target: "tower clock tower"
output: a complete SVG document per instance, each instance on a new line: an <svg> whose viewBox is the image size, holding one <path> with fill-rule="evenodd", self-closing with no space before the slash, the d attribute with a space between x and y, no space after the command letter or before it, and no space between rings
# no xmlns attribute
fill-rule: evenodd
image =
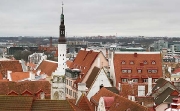
<svg viewBox="0 0 180 111"><path fill-rule="evenodd" d="M51 94L51 99L58 100L65 100L66 96L65 98L65 82L64 82L66 63L66 47L67 47L65 35L65 29L64 20L63 7L63 3L62 5L62 13L60 17L59 35L58 44L58 67L56 71L54 73L53 71L52 77Z"/></svg>

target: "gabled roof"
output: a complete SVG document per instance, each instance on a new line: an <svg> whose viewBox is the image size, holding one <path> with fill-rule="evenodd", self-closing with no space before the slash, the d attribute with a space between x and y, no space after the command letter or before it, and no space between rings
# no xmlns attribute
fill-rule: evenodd
<svg viewBox="0 0 180 111"><path fill-rule="evenodd" d="M167 88L169 87L170 88L174 90L177 90L178 92L178 90L171 82L166 80L162 78L161 78L156 81L156 85L153 87L151 95L154 97L156 97L160 94Z"/></svg>
<svg viewBox="0 0 180 111"><path fill-rule="evenodd" d="M84 78L94 62L100 52L96 52L92 50L89 51L85 50L80 50L77 55L73 62L69 68L72 69L80 69L81 71L81 73L80 73L82 77L79 76L78 79L73 83L76 84L80 82L82 82L83 78Z"/></svg>
<svg viewBox="0 0 180 111"><path fill-rule="evenodd" d="M45 99L47 100L34 100L32 106L32 110L30 111L74 111L74 110L70 103L66 100L51 100Z"/></svg>
<svg viewBox="0 0 180 111"><path fill-rule="evenodd" d="M12 90L19 94L20 94L26 90L30 91L33 95L34 94L41 89L47 94L50 94L50 89L51 85L50 85L49 81L24 81L20 82L6 81L0 81L0 89L4 89L2 90L0 90L0 95L5 95L12 91Z"/></svg>
<svg viewBox="0 0 180 111"><path fill-rule="evenodd" d="M167 104L167 102L170 103L172 102L172 100L173 97L178 97L178 93L177 96L172 96L171 98L171 93L175 91L175 90L169 87L165 90L154 99L154 100L156 104L157 105L158 105L165 102L165 100Z"/></svg>
<svg viewBox="0 0 180 111"><path fill-rule="evenodd" d="M53 61L47 60L43 60L40 64L36 70L39 71L37 70L41 70L41 72L43 72L49 76L51 76L53 72L57 69L58 65L58 63Z"/></svg>
<svg viewBox="0 0 180 111"><path fill-rule="evenodd" d="M121 96L119 96L119 95L112 92L103 87L104 88L102 88L93 96L92 96L90 100L96 105L98 105L98 104L100 97L113 97L115 98L113 103L110 108L109 111L124 111L128 109L131 109L131 111L148 111L148 109L146 107L142 106L139 104L125 98Z"/></svg>
<svg viewBox="0 0 180 111"><path fill-rule="evenodd" d="M141 75L151 76L157 78L162 77L162 68L161 57L160 53L154 52L116 52L114 55L113 61L114 63L114 68L116 79L116 86L118 86L118 84L120 81L122 75L125 75L125 74L122 73L122 69L131 69L131 73L127 73L126 75L129 76L131 76L133 73L133 76L138 76L136 77L141 78ZM147 69L150 69L148 68L152 69L156 69L158 70L157 73L153 74L154 75L150 74L147 73ZM139 67L142 71L142 74L138 74L137 70ZM156 64L152 64L152 62L154 63Z"/></svg>
<svg viewBox="0 0 180 111"><path fill-rule="evenodd" d="M86 87L89 88L90 88L90 87L98 74L100 70L100 68L96 67L94 67L90 75L89 76L89 77L86 82Z"/></svg>
<svg viewBox="0 0 180 111"><path fill-rule="evenodd" d="M164 84L168 82L168 81L163 78L159 78L156 82L156 85L153 87L152 92L153 92L164 85Z"/></svg>
<svg viewBox="0 0 180 111"><path fill-rule="evenodd" d="M12 81L17 81L22 80L28 78L29 78L29 72L13 72L12 71L11 76Z"/></svg>
<svg viewBox="0 0 180 111"><path fill-rule="evenodd" d="M33 97L29 96L4 96L0 95L0 110L3 111L31 111L32 101L33 101Z"/></svg>
<svg viewBox="0 0 180 111"><path fill-rule="evenodd" d="M115 87L105 87L106 89L111 91L112 92L116 94L119 94L119 90Z"/></svg>
<svg viewBox="0 0 180 111"><path fill-rule="evenodd" d="M91 66L96 58L98 56L99 52L95 52L91 50L90 51L84 50L80 50L77 55L70 67L72 69L81 69L81 73L82 73L86 74L89 70Z"/></svg>
<svg viewBox="0 0 180 111"><path fill-rule="evenodd" d="M14 72L22 72L23 70L21 64L18 60L10 60L8 61L0 61L0 72L2 75L2 77L5 77L7 69L8 70Z"/></svg>
<svg viewBox="0 0 180 111"><path fill-rule="evenodd" d="M82 94L76 105L80 108L85 111L94 111L92 105L91 104L87 98L84 94Z"/></svg>

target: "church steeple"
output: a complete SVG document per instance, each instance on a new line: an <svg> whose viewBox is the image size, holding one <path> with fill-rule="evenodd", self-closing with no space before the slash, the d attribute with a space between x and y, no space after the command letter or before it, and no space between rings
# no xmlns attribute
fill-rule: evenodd
<svg viewBox="0 0 180 111"><path fill-rule="evenodd" d="M65 31L64 18L63 9L63 5L64 5L62 2L62 13L60 18L61 20L60 24L61 23L59 27L59 37L58 42L61 44L66 44Z"/></svg>

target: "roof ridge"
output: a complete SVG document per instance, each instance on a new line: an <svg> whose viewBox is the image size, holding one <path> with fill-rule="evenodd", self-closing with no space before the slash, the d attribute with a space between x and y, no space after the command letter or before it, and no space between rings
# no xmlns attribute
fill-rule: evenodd
<svg viewBox="0 0 180 111"><path fill-rule="evenodd" d="M121 98L129 101L132 101L128 99L115 93L105 88L105 89L114 94L117 96L121 97ZM133 101L132 100L133 104L139 105L137 106L143 107L147 109L148 109L148 108L137 103Z"/></svg>

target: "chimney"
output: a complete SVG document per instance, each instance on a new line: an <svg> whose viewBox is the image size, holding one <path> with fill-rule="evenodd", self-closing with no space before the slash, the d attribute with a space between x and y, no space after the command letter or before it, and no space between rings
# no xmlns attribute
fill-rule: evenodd
<svg viewBox="0 0 180 111"><path fill-rule="evenodd" d="M38 69L37 74L39 77L41 70L41 69Z"/></svg>
<svg viewBox="0 0 180 111"><path fill-rule="evenodd" d="M148 95L152 93L152 78L148 78Z"/></svg>
<svg viewBox="0 0 180 111"><path fill-rule="evenodd" d="M52 47L52 37L50 37L50 47Z"/></svg>
<svg viewBox="0 0 180 111"><path fill-rule="evenodd" d="M86 94L86 83L78 83L78 87L77 96L76 104L80 98L82 94Z"/></svg>
<svg viewBox="0 0 180 111"><path fill-rule="evenodd" d="M7 71L7 79L10 81L12 81L11 75L12 71Z"/></svg>
<svg viewBox="0 0 180 111"><path fill-rule="evenodd" d="M104 87L102 83L100 86L100 89Z"/></svg>
<svg viewBox="0 0 180 111"><path fill-rule="evenodd" d="M29 79L32 80L30 81L35 80L35 74L34 73L30 71L29 74Z"/></svg>
<svg viewBox="0 0 180 111"><path fill-rule="evenodd" d="M135 51L134 56L135 57L137 57L137 53Z"/></svg>
<svg viewBox="0 0 180 111"><path fill-rule="evenodd" d="M121 90L121 83L118 83L118 88L120 92Z"/></svg>

